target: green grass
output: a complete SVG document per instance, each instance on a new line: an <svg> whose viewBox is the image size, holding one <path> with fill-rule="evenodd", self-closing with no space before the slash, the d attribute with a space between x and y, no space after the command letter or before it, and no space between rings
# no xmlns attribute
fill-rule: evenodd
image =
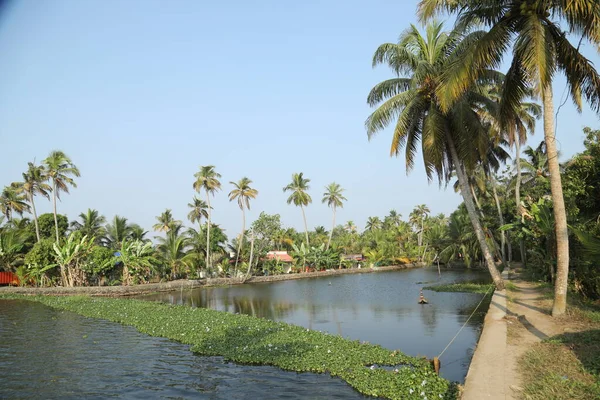
<svg viewBox="0 0 600 400"><path fill-rule="evenodd" d="M487 284L472 282L465 282L461 283L443 284L431 286L427 286L422 289L429 290L437 292L463 292L485 294L485 293L492 294L493 292L493 284Z"/></svg>
<svg viewBox="0 0 600 400"><path fill-rule="evenodd" d="M87 317L99 318L132 326L146 334L167 338L191 345L191 350L199 354L209 356L222 356L227 360L243 364L272 365L286 370L302 372L328 373L344 380L359 392L366 395L392 399L456 399L456 386L437 376L427 360L409 356L374 345L353 341L337 336L292 325L244 315L238 315L212 310L129 299L74 296L41 296L31 297L11 295L0 297L0 299L16 299L37 301L56 309L74 312ZM397 371L377 367L372 369L371 365L384 366L397 366Z"/></svg>
<svg viewBox="0 0 600 400"><path fill-rule="evenodd" d="M567 315L561 318L560 322L567 326L577 328L580 332L571 332L551 337L535 345L525 353L519 361L519 370L522 375L524 384L524 398L533 400L564 399L581 400L600 399L600 306L590 303L573 293L569 293ZM538 286L543 292L552 294L552 288L547 285Z"/></svg>
<svg viewBox="0 0 600 400"><path fill-rule="evenodd" d="M553 337L535 345L523 355L519 363L519 369L524 381L524 398L533 400L564 399L580 400L600 399L600 330L596 329L577 333L569 333Z"/></svg>

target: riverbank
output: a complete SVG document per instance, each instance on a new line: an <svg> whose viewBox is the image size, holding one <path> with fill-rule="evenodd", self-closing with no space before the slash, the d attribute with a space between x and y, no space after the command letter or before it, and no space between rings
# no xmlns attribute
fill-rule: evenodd
<svg viewBox="0 0 600 400"><path fill-rule="evenodd" d="M193 352L207 356L223 356L225 360L242 364L273 365L288 371L326 373L344 380L359 392L369 396L393 399L455 399L456 386L437 376L429 362L422 358L408 356L398 351L392 351L379 346L280 322L238 314L234 314L207 309L120 298L93 298L85 296L28 296L3 294L0 299L7 300L11 299L37 301L56 309L70 311L88 317L99 318L131 326L148 335L168 338L191 346Z"/></svg>
<svg viewBox="0 0 600 400"><path fill-rule="evenodd" d="M523 280L518 273L509 276L504 272L503 277L507 283L507 290L494 293L484 324L484 328L468 372L462 398L464 400L495 399L501 400L522 399L539 400L554 399L585 400L600 397L600 307L591 307L580 302L575 295L570 295L567 315L557 318L551 316L553 288L547 285Z"/></svg>
<svg viewBox="0 0 600 400"><path fill-rule="evenodd" d="M81 295L111 297L131 296L151 293L193 289L203 287L237 285L246 283L273 282L288 280L314 278L346 274L370 273L423 267L425 265L417 263L394 266L365 268L340 269L303 273L296 273L266 276L253 276L246 280L242 278L209 278L198 280L179 280L161 283L155 283L127 286L93 286L71 287L49 287L45 288L29 287L0 287L0 294L49 295Z"/></svg>

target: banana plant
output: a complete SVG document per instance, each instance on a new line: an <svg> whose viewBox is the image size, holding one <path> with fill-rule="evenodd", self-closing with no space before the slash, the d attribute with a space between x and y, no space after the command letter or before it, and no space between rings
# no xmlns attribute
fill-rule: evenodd
<svg viewBox="0 0 600 400"><path fill-rule="evenodd" d="M87 235L82 236L77 232L72 232L62 245L57 242L52 245L56 255L56 261L60 268L62 284L63 286L72 287L77 284L82 284L85 280L85 272L80 268L80 264L88 254L94 244L94 238L88 238Z"/></svg>

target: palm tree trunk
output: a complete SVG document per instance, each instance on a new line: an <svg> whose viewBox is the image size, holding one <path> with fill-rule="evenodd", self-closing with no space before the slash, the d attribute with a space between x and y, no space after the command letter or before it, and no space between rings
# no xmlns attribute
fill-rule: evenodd
<svg viewBox="0 0 600 400"><path fill-rule="evenodd" d="M245 282L249 277L250 275L253 262L254 248L254 231L252 228L251 238L251 242L250 257L249 261L248 270L246 276L244 280Z"/></svg>
<svg viewBox="0 0 600 400"><path fill-rule="evenodd" d="M238 248L236 256L236 260L234 269L234 273L236 276L237 272L238 262L241 255L241 251L244 237L245 227L245 212L243 207L241 208L242 212L242 230L240 236L240 241L238 245Z"/></svg>
<svg viewBox="0 0 600 400"><path fill-rule="evenodd" d="M553 203L553 210L555 222L557 269L555 285L555 292L552 315L557 316L564 314L566 310L567 289L569 265L569 243L566 210L565 208L555 135L554 128L554 114L552 90L551 84L548 84L543 90L542 98L543 106L544 130L550 177L551 194Z"/></svg>
<svg viewBox="0 0 600 400"><path fill-rule="evenodd" d="M333 232L335 226L336 208L334 204L333 209L333 213L332 228L329 235L327 244L326 248L326 252L329 249L332 238Z"/></svg>
<svg viewBox="0 0 600 400"><path fill-rule="evenodd" d="M492 177L492 183L491 181L493 193L498 213L499 221L501 226L505 224L504 221L501 207L497 192L496 186L496 182L495 177ZM505 249L506 243L506 237L505 232L501 229L501 250L502 258L506 261L506 253Z"/></svg>
<svg viewBox="0 0 600 400"><path fill-rule="evenodd" d="M53 181L53 210L55 226L56 240L57 244L59 241L59 235L57 217L57 212L56 201L57 197L56 188L56 183L57 182Z"/></svg>
<svg viewBox="0 0 600 400"><path fill-rule="evenodd" d="M507 243L508 258L507 260L509 264L512 263L512 247L510 235L508 232L504 232L506 233Z"/></svg>
<svg viewBox="0 0 600 400"><path fill-rule="evenodd" d="M483 220L484 216L483 211L477 196L474 189L473 185L469 184L469 188L480 216ZM465 175L466 177L466 173L465 171Z"/></svg>
<svg viewBox="0 0 600 400"><path fill-rule="evenodd" d="M523 223L523 214L521 211L521 206L520 189L522 178L521 164L520 149L520 140L517 136L515 143L516 158L517 178L515 188L515 196L517 211L517 215ZM525 244L523 238L519 238L519 245L521 257L522 266L525 268L527 265Z"/></svg>
<svg viewBox="0 0 600 400"><path fill-rule="evenodd" d="M504 283L496 267L482 228L471 194L467 178L463 170L461 162L459 158L452 138L448 130L446 133L450 150L451 156L455 165L462 196L469 216L471 220L475 233L479 243L489 271L497 290L504 290Z"/></svg>
<svg viewBox="0 0 600 400"><path fill-rule="evenodd" d="M309 243L308 231L306 218L305 215L304 208L301 204L301 207L303 218L305 229L305 236L306 238L307 248L310 246Z"/></svg>
<svg viewBox="0 0 600 400"><path fill-rule="evenodd" d="M206 191L207 197L208 212L207 225L207 231L206 252L206 267L208 271L209 266L210 254L209 256L210 250L210 233L211 217L211 213L210 198L208 190Z"/></svg>
<svg viewBox="0 0 600 400"><path fill-rule="evenodd" d="M34 197L33 193L30 193L30 199L32 206L33 215L34 219L34 223L36 232L37 242L40 242L40 237L39 226L38 221L37 214L34 201Z"/></svg>

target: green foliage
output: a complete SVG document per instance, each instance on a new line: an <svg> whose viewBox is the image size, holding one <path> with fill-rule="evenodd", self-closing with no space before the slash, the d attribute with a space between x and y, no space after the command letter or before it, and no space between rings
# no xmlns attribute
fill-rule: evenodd
<svg viewBox="0 0 600 400"><path fill-rule="evenodd" d="M40 233L40 239L55 238L55 230L54 217L52 213L43 213L38 218L38 222ZM57 214L57 218L59 234L59 237L64 237L69 227L69 224L67 216L61 214ZM35 227L32 223L28 228L33 236L35 234Z"/></svg>
<svg viewBox="0 0 600 400"><path fill-rule="evenodd" d="M225 360L245 364L273 365L289 371L325 373L340 377L362 394L392 399L455 399L455 388L447 381L437 376L427 360L409 356L374 345L362 343L284 323L243 315L236 315L208 309L177 306L127 299L40 296L34 299L54 308L72 311L88 317L99 318L133 326L141 332L154 336L164 337L191 345L192 351L205 356L223 356ZM380 366L392 366L389 370Z"/></svg>
<svg viewBox="0 0 600 400"><path fill-rule="evenodd" d="M85 284L87 278L83 267L90 251L94 244L93 239L86 236L82 236L80 232L72 232L64 243L54 243L53 248L55 253L56 263L60 266L62 285L70 287L77 286Z"/></svg>
<svg viewBox="0 0 600 400"><path fill-rule="evenodd" d="M26 244L27 236L25 232L15 229L2 229L0 232L0 268L7 271L12 271L17 267L23 264L23 250Z"/></svg>
<svg viewBox="0 0 600 400"><path fill-rule="evenodd" d="M494 285L474 282L462 282L464 283L459 283L443 284L423 287L424 290L429 290L437 292L465 292L469 293L490 294L490 296L493 292Z"/></svg>
<svg viewBox="0 0 600 400"><path fill-rule="evenodd" d="M91 275L102 275L111 270L115 267L116 259L115 261L114 251L105 247L96 245L92 247L82 267L85 272Z"/></svg>
<svg viewBox="0 0 600 400"><path fill-rule="evenodd" d="M32 249L25 255L24 263L31 265L37 265L43 267L51 265L56 265L56 256L53 247L54 241L52 238L43 239L34 245Z"/></svg>

